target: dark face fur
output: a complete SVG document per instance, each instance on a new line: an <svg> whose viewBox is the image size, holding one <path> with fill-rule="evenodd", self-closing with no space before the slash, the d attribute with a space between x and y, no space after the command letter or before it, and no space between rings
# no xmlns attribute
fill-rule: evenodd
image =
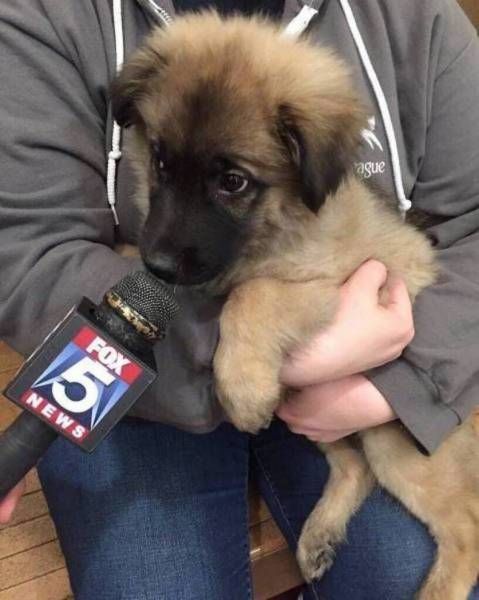
<svg viewBox="0 0 479 600"><path fill-rule="evenodd" d="M122 125L134 125L136 138L135 161L143 192L149 202L149 211L140 240L141 255L148 268L166 281L190 285L206 283L223 276L240 260L269 251L285 234L285 228L293 229L306 219L314 218L327 195L333 193L352 164L353 152L358 140L362 116L347 87L346 97L321 98L321 93L312 100L324 105L325 118L316 123L314 115L305 114L301 101L295 103L294 83L285 81L285 95L280 93L282 83L276 68L266 69L253 46L264 41L264 25L243 23L244 31L240 37L223 35L227 28L213 14L190 18L186 28L181 23L177 31L159 32L127 64L113 86L112 97L115 118ZM286 72L280 62L295 61L298 57L285 57L284 49L278 60L279 73ZM215 38L207 34L208 25L213 26ZM332 124L325 122L329 111ZM299 77L308 77L299 69Z"/></svg>
<svg viewBox="0 0 479 600"><path fill-rule="evenodd" d="M196 151L193 137L191 146L180 150L171 149L163 138L151 143L151 185L149 195L150 209L141 238L140 247L141 254L148 268L165 281L191 285L205 283L217 277L234 262L247 241L255 208L269 185L256 176L243 164L225 152L217 151L213 148Z"/></svg>

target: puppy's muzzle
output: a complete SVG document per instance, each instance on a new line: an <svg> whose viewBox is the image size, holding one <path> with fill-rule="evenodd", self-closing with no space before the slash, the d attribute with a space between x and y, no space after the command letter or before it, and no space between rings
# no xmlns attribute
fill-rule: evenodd
<svg viewBox="0 0 479 600"><path fill-rule="evenodd" d="M166 253L156 252L143 258L148 269L154 273L159 278L166 282L184 285L196 285L207 282L214 278L218 273L220 269L215 269L210 266L204 264L198 257L198 252L193 248L186 248L174 255Z"/></svg>

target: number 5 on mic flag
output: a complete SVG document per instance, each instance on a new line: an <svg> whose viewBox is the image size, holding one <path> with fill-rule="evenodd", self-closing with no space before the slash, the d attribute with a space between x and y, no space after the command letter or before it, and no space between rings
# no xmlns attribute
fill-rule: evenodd
<svg viewBox="0 0 479 600"><path fill-rule="evenodd" d="M90 317L91 302L84 300L76 311L72 311L58 326L48 339L48 345L44 342L27 361L5 392L6 396L23 408L35 414L64 436L87 451L92 451L137 399L154 379L156 375L153 369L136 358L106 333L98 328Z"/></svg>

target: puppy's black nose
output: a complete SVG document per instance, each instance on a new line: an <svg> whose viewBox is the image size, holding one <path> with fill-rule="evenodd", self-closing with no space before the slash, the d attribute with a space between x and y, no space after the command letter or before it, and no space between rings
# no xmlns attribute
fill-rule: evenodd
<svg viewBox="0 0 479 600"><path fill-rule="evenodd" d="M155 252L143 258L148 269L154 273L159 278L168 283L174 283L184 285L194 285L203 283L211 279L217 274L215 269L200 260L197 249L188 247L182 249L175 254Z"/></svg>

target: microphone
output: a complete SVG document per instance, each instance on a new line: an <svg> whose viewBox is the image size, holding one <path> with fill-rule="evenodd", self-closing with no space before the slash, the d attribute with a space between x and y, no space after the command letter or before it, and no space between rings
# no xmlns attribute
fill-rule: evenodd
<svg viewBox="0 0 479 600"><path fill-rule="evenodd" d="M153 344L164 337L168 325L180 309L176 300L167 288L150 273L141 271L128 275L107 292L99 306L85 298L68 313L27 360L3 394L25 410L0 437L0 499L4 497L36 464L57 437L62 435L86 451L92 452L156 377Z"/></svg>

